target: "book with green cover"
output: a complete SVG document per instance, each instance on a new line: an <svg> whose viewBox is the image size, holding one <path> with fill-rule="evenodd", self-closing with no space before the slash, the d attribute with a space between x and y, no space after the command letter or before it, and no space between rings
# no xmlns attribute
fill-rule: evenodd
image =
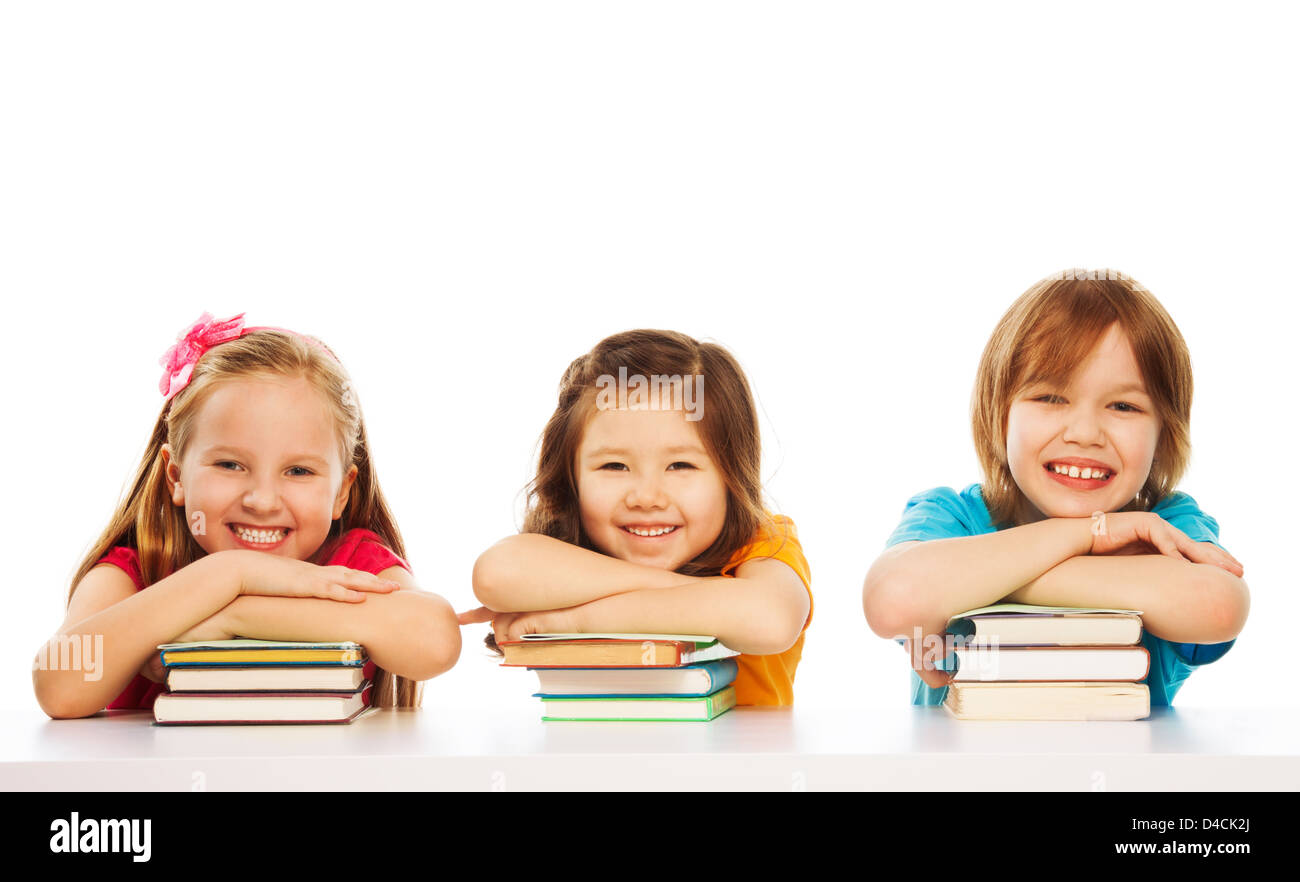
<svg viewBox="0 0 1300 882"><path fill-rule="evenodd" d="M735 688L729 685L709 695L700 697L669 697L663 696L641 697L543 697L544 712L543 721L710 721L736 705Z"/></svg>

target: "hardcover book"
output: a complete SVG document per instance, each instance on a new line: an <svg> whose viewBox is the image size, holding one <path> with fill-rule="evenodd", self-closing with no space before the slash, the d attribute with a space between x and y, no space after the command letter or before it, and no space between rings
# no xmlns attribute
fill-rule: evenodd
<svg viewBox="0 0 1300 882"><path fill-rule="evenodd" d="M699 697L543 697L544 721L709 721L735 706L736 696L733 686L727 686L713 694Z"/></svg>
<svg viewBox="0 0 1300 882"><path fill-rule="evenodd" d="M302 693L165 693L157 697L154 705L155 721L160 724L249 724L350 723L368 708L371 695L371 685L367 682L354 691Z"/></svg>
<svg viewBox="0 0 1300 882"><path fill-rule="evenodd" d="M517 666L537 668L671 668L739 655L712 637L687 635L659 635L587 634L575 639L575 635L529 635L527 639L500 643L499 647L503 654L503 666Z"/></svg>
<svg viewBox="0 0 1300 882"><path fill-rule="evenodd" d="M656 696L700 697L709 695L732 683L738 672L738 666L733 657L677 668L623 668L613 669L577 668L533 669L540 679L538 697L584 696L591 697L628 696Z"/></svg>

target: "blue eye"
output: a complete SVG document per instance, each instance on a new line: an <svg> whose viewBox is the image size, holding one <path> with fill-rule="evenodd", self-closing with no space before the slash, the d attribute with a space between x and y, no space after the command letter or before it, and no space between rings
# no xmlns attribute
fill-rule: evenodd
<svg viewBox="0 0 1300 882"><path fill-rule="evenodd" d="M304 474L300 475L294 475L297 476L309 476L313 474L310 470L304 467L291 467L289 471L294 472L300 472Z"/></svg>

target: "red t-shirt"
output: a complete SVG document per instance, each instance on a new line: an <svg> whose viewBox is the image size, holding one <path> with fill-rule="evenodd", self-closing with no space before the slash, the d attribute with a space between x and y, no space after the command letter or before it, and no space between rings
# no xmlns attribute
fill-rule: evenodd
<svg viewBox="0 0 1300 882"><path fill-rule="evenodd" d="M392 566L401 566L409 571L410 566L385 545L377 533L357 527L327 543L313 556L327 566L338 565L377 574ZM164 684L155 683L138 673L120 695L108 705L108 709L152 709L155 698L166 690ZM137 591L145 589L136 550L126 546L115 546L95 564L110 563L122 569L132 580Z"/></svg>

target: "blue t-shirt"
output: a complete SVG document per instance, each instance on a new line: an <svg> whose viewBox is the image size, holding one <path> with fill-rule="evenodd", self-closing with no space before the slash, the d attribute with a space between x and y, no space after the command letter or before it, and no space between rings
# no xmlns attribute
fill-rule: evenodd
<svg viewBox="0 0 1300 882"><path fill-rule="evenodd" d="M972 484L959 494L950 488L936 488L913 496L907 503L900 523L886 543L886 548L905 541L950 538L996 532L978 484ZM1184 681L1195 667L1215 661L1225 654L1236 640L1213 644L1171 643L1144 631L1140 640L1150 655L1150 668L1146 680L1152 706L1169 705ZM1218 543L1218 525L1215 519L1201 511L1191 496L1174 491L1150 509L1194 541ZM948 689L930 687L912 670L912 704L917 705L940 705Z"/></svg>

